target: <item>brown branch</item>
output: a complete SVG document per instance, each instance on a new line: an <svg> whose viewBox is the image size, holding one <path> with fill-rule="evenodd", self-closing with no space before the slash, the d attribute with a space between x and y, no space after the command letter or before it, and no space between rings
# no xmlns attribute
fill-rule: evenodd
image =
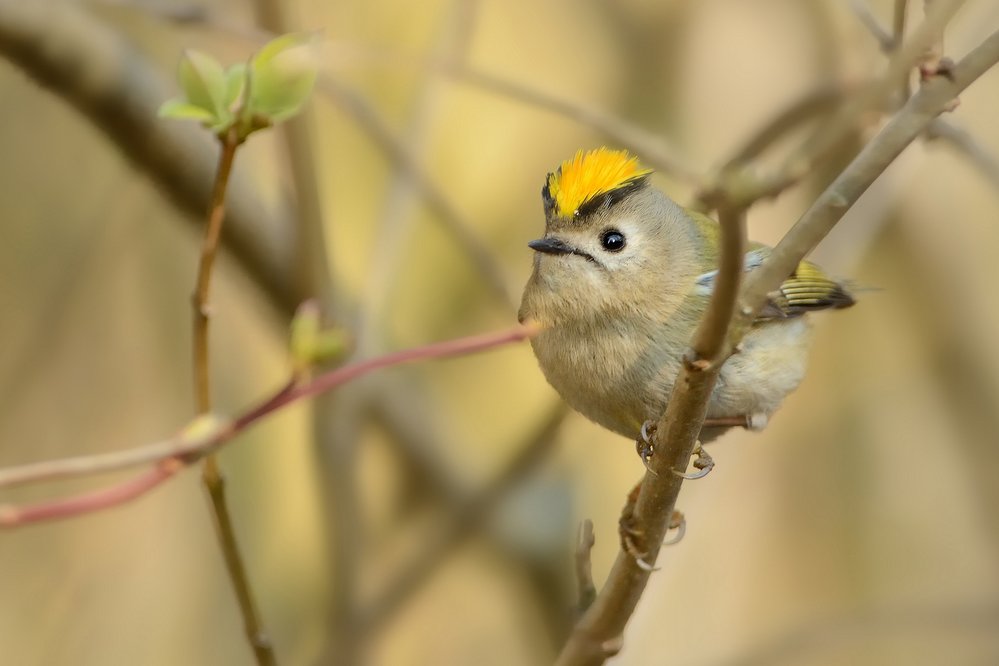
<svg viewBox="0 0 999 666"><path fill-rule="evenodd" d="M750 170L739 170L725 174L697 197L703 207L732 206L747 206L759 200L776 196L799 182L844 141L872 109L883 110L886 106L886 101L898 87L898 82L907 82L911 69L924 60L926 49L938 39L942 29L966 0L939 0L927 13L926 19L901 46L895 50L882 76L871 82L786 158L780 168L769 174L760 175Z"/></svg>
<svg viewBox="0 0 999 666"><path fill-rule="evenodd" d="M720 221L722 234L718 277L705 314L695 331L685 365L675 383L665 412L659 420L653 442L655 452L642 482L633 513L636 532L643 534L646 562L654 565L669 525L683 478L672 472L686 469L707 411L707 403L725 357L723 353L743 271L746 240L744 210L723 209ZM620 647L623 630L635 609L651 573L650 568L642 565L629 553L621 551L600 594L577 624L555 663L564 666L579 664L601 664Z"/></svg>
<svg viewBox="0 0 999 666"><path fill-rule="evenodd" d="M341 53L365 62L411 68L417 67L428 68L459 83L473 86L544 111L550 112L590 128L605 136L608 140L641 156L643 161L659 171L696 186L703 184L701 176L684 166L675 156L679 151L652 132L607 113L551 94L530 86L448 60L430 60L398 52L393 53L364 46L341 43L337 45Z"/></svg>
<svg viewBox="0 0 999 666"><path fill-rule="evenodd" d="M225 200L227 188L236 151L240 144L236 130L232 129L219 138L221 147L208 216L201 247L195 286L192 296L193 324L192 346L193 370L195 402L197 413L204 414L211 411L210 369L208 344L210 315L208 302L213 268L218 249L225 212Z"/></svg>
<svg viewBox="0 0 999 666"><path fill-rule="evenodd" d="M411 239L414 224L415 188L409 173L426 171L420 157L425 151L432 119L440 100L440 81L425 70L416 85L416 91L405 120L404 138L400 146L403 152L412 157L415 169L411 170L394 167L379 217L377 237L374 246L378 248L368 272L365 303L357 336L361 351L376 349L381 343L375 329L384 316L393 278L405 252L413 246ZM477 10L477 0L452 0L449 15L442 23L441 33L435 41L439 57L450 62L461 63L467 55L471 40L472 27Z"/></svg>
<svg viewBox="0 0 999 666"><path fill-rule="evenodd" d="M177 91L165 82L158 68L131 44L75 2L51 1L43 2L0 2L0 57L4 57L38 83L73 107L163 191L170 203L189 215L192 223L202 224L210 199L216 161L215 148L201 128L185 123L164 123L157 118L157 107ZM274 217L246 179L235 177L232 182L228 220L222 239L237 261L277 310L289 316L305 297L294 282L294 242L287 223Z"/></svg>
<svg viewBox="0 0 999 666"><path fill-rule="evenodd" d="M757 130L740 149L736 150L730 159L722 166L721 171L729 171L754 159L787 134L807 121L822 115L842 102L853 91L853 87L841 84L823 86L807 94L790 104Z"/></svg>
<svg viewBox="0 0 999 666"><path fill-rule="evenodd" d="M614 116L569 100L560 98L538 89L469 67L462 66L447 62L440 62L430 64L443 74L463 83L475 86L542 110L551 112L593 129L602 134L611 142L640 156L644 162L661 172L696 186L703 182L703 178L683 165L675 156L679 152L655 134L638 126L624 121Z"/></svg>
<svg viewBox="0 0 999 666"><path fill-rule="evenodd" d="M592 575L592 565L591 558L592 550L595 544L595 539L592 520L586 518L580 525L575 556L575 570L577 582L577 590L578 594L577 609L578 616L582 616L592 604L596 597L597 592Z"/></svg>
<svg viewBox="0 0 999 666"><path fill-rule="evenodd" d="M867 1L865 0L850 0L850 5L853 12L858 19L875 39L878 43L880 48L883 53L887 54L892 52L900 42L895 33L891 33L881 25L880 21L874 15Z"/></svg>
<svg viewBox="0 0 999 666"><path fill-rule="evenodd" d="M482 275L486 286L500 302L516 312L519 296L511 288L504 267L497 261L494 251L471 230L475 227L468 218L457 210L444 193L421 168L413 154L393 132L391 127L362 95L327 73L321 73L316 87L348 115L397 169L406 176L417 190L443 230L468 257L471 265ZM179 12L173 7L143 5L139 10L162 19L179 23L203 25L256 44L262 44L276 36L274 30L254 28L205 10ZM297 291L295 300L281 308L291 313L309 292ZM132 8L138 7L127 0L101 0L113 4L124 4ZM297 263L289 261L290 274ZM406 64L412 65L412 57L405 60Z"/></svg>
<svg viewBox="0 0 999 666"><path fill-rule="evenodd" d="M892 32L894 43L894 49L903 43L907 19L908 0L895 0L893 9L892 28ZM898 87L898 105L900 106L911 96L911 90L910 81L908 76L903 76L899 82Z"/></svg>
<svg viewBox="0 0 999 666"><path fill-rule="evenodd" d="M971 134L966 130L941 118L936 118L928 127L925 133L925 138L929 141L939 140L945 142L970 161L995 188L999 189L999 159Z"/></svg>
<svg viewBox="0 0 999 666"><path fill-rule="evenodd" d="M172 439L117 452L49 461L0 470L0 487L31 483L60 478L72 478L97 474L120 469L172 460L188 465L217 449L251 426L288 405L323 393L380 369L421 360L439 359L466 355L525 340L537 333L537 325L528 324L501 331L455 339L395 352L346 365L319 375L307 383L288 385L233 419L218 417L206 433L195 428L181 433ZM0 508L0 527L12 527L26 523L18 521L3 522L2 517L27 508L3 504ZM45 518L59 518L61 514Z"/></svg>
<svg viewBox="0 0 999 666"><path fill-rule="evenodd" d="M420 191L421 197L436 221L468 258L469 262L483 278L485 285L498 302L512 311L516 311L519 296L512 290L506 270L496 257L495 251L484 243L482 239L471 230L475 227L470 220L457 209L444 192L420 166L412 151L394 134L390 126L372 105L360 94L332 76L325 75L320 78L318 85L320 92L329 97L344 113L348 114L395 168L406 177L413 187Z"/></svg>
<svg viewBox="0 0 999 666"><path fill-rule="evenodd" d="M212 409L209 354L209 297L214 265L218 250L225 213L226 192L236 152L241 142L235 127L218 136L221 150L201 249L192 301L193 318L192 353L195 402L198 415L208 415ZM216 534L244 623L245 631L258 665L276 664L276 656L267 634L257 605L238 543L225 492L225 484L215 452L208 452L204 459L202 470L202 481L211 501L211 507Z"/></svg>
<svg viewBox="0 0 999 666"><path fill-rule="evenodd" d="M330 252L328 218L324 211L317 169L315 119L312 105L308 105L279 129L290 166L296 213L298 279L303 291L317 299L321 326L330 326L337 314L333 260ZM344 607L351 608L357 579L356 524L359 513L355 480L356 465L326 468L327 476L320 485L321 493L333 501L323 501L324 514L320 524L331 526L323 532L333 535L335 549L330 586ZM317 397L310 411L311 447L321 460L344 446L342 431L335 427L337 396L329 393ZM257 24L271 37L300 29L293 21L289 4L280 0L254 0ZM339 637L349 636L349 622L334 611L331 626L344 628ZM340 640L345 664L353 662L354 658L346 640Z"/></svg>
<svg viewBox="0 0 999 666"><path fill-rule="evenodd" d="M792 272L797 263L825 237L846 211L899 154L933 122L963 90L999 61L999 31L991 35L950 70L948 76L938 76L926 82L895 117L890 120L830 186L825 190L781 241L764 264L748 276L740 301L740 312L734 332L737 337L747 330L754 316L766 301L767 294Z"/></svg>
<svg viewBox="0 0 999 666"><path fill-rule="evenodd" d="M482 491L460 503L459 509L439 535L396 579L390 582L361 615L360 630L368 636L382 626L421 585L425 583L459 546L479 529L500 501L545 457L553 450L557 433L570 410L560 401L501 472Z"/></svg>
<svg viewBox="0 0 999 666"><path fill-rule="evenodd" d="M846 211L897 156L942 112L953 98L999 60L999 32L995 32L952 69L952 78L937 77L927 83L865 148L816 201L778 245L766 262L748 276L740 295L738 312L731 324L727 342L718 347L718 329L710 330L705 322L717 321L725 309L717 297L712 299L710 309L695 334L693 348L703 353L718 348L720 353L700 371L696 362L706 357L697 355L681 372L657 430L650 472L644 477L634 515L645 536L649 559L654 562L682 480L671 471L685 468L704 417L711 388L722 361L744 335L768 296L800 261L825 236ZM562 664L602 664L610 650L620 645L621 634L636 606L650 575L627 553L621 551L598 598L577 625L557 663ZM732 265L719 273L719 280L733 280ZM732 235L732 224L723 225L723 235Z"/></svg>

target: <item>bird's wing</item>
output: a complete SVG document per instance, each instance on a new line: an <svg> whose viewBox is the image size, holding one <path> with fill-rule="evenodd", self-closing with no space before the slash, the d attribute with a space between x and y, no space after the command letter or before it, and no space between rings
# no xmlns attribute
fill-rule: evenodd
<svg viewBox="0 0 999 666"><path fill-rule="evenodd" d="M802 261L795 270L781 285L778 290L770 293L767 302L757 317L757 321L788 318L799 316L809 311L833 308L837 309L848 307L854 304L854 300L843 284L829 277L816 265L807 261ZM748 272L761 265L771 251L769 247L753 244L752 249L746 254L744 269ZM713 270L700 275L696 280L696 290L705 296L712 292L718 271Z"/></svg>

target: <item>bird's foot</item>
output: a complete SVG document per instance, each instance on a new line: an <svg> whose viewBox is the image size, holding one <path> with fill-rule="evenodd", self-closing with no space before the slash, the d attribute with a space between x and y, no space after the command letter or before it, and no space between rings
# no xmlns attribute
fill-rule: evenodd
<svg viewBox="0 0 999 666"><path fill-rule="evenodd" d="M695 480L705 477L713 468L715 464L714 460L706 451L698 441L692 453L696 456L692 466L698 471L689 473L684 471L679 471L675 469L671 470L673 474L681 478L689 480Z"/></svg>
<svg viewBox="0 0 999 666"><path fill-rule="evenodd" d="M649 553L645 545L645 533L638 526L634 511L641 485L640 481L631 491L628 496L619 520L619 537L622 550L633 558L638 566L645 571L652 571L656 569L645 560Z"/></svg>
<svg viewBox="0 0 999 666"><path fill-rule="evenodd" d="M640 438L636 440L636 450L646 469L654 474L656 473L650 468L649 463L654 452L654 448L651 440L656 430L656 423L651 420L647 420L642 425L640 431Z"/></svg>
<svg viewBox="0 0 999 666"><path fill-rule="evenodd" d="M638 526L634 511L641 484L640 482L632 490L628 496L619 521L619 537L622 550L630 555L641 569L651 572L657 569L646 560L649 554L645 542L645 533ZM686 521L683 512L673 510L667 530L676 530L676 534L671 538L663 542L664 546L674 545L683 539L686 529Z"/></svg>
<svg viewBox="0 0 999 666"><path fill-rule="evenodd" d="M686 520L684 515L681 511L674 510L671 515L667 530L676 530L676 534L671 538L663 542L663 546L669 546L677 544L684 538L686 530Z"/></svg>

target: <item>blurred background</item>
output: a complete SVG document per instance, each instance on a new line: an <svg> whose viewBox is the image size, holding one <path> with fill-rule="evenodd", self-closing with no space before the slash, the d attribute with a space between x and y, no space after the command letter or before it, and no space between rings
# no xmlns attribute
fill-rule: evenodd
<svg viewBox="0 0 999 666"><path fill-rule="evenodd" d="M289 128L254 136L238 155L226 247L213 286L212 366L217 410L232 415L279 387L288 378L287 331L291 311L308 296L319 296L330 319L353 332L359 357L511 325L532 261L526 243L544 228L539 193L544 175L579 148L621 144L620 125L643 129L683 170L653 177L681 203L696 199L696 174L707 179L765 125L799 100L817 100L803 122L752 162L771 169L863 83L883 73L887 56L848 0L445 0L0 2L0 466L119 449L171 435L191 418L189 301L215 152L199 127L154 119L155 108L177 92L172 77L183 48L203 49L226 63L244 60L274 31L317 30L324 38L322 79L307 114ZM999 168L999 71L974 83L947 121L954 132L915 143L855 206L813 256L833 274L854 280L861 301L851 310L818 315L810 375L762 434L732 432L711 448L718 466L708 478L684 485L679 502L689 525L683 542L666 550L627 631L616 664L999 664L999 356L994 347L999 324ZM525 664L550 662L571 625L575 596L572 558L579 521L594 520L593 571L599 588L617 552L617 521L625 496L644 471L631 443L565 411L537 368L527 344L470 357L390 369L321 399L285 410L234 441L221 455L238 536L265 621L281 664ZM8 664L252 664L196 469L114 511L0 532L0 655ZM773 244L887 116L874 108L799 185L749 210L750 236ZM970 0L946 29L945 53L957 59L999 26L999 5ZM93 488L120 478L110 476L4 491L0 502L23 502ZM861 4L890 32L895 1ZM922 21L923 2L910 2L908 28Z"/></svg>

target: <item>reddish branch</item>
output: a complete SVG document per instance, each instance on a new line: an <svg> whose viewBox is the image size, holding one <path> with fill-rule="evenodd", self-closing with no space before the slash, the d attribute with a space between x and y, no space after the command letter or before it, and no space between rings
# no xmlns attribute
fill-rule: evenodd
<svg viewBox="0 0 999 666"><path fill-rule="evenodd" d="M216 450L259 421L290 404L325 392L379 369L415 361L466 355L525 340L537 332L537 325L529 324L497 332L455 339L400 351L346 365L323 374L306 383L287 385L266 399L231 420L219 419L209 432L200 434L181 434L173 439L123 451L86 457L62 459L0 470L0 487L58 478L86 476L131 466L151 464L155 467L122 482L83 494L26 505L0 505L0 528L9 528L51 519L68 517L118 506L143 495L167 480L178 471Z"/></svg>

